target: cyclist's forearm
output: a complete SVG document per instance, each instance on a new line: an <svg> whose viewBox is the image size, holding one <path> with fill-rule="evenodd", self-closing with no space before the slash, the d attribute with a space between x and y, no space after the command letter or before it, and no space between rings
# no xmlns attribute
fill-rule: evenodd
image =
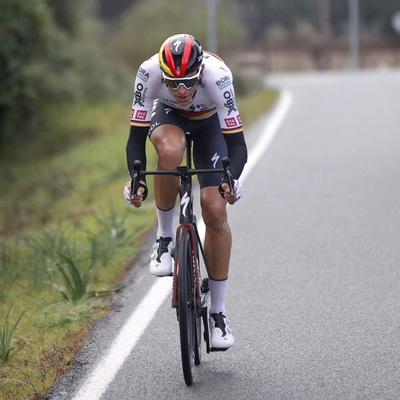
<svg viewBox="0 0 400 400"><path fill-rule="evenodd" d="M230 161L233 177L238 180L240 176L247 161L247 148L244 137L243 131L238 133L232 134L227 134L224 136L227 144L228 150L228 156Z"/></svg>
<svg viewBox="0 0 400 400"><path fill-rule="evenodd" d="M131 126L126 148L127 164L130 175L134 169L134 163L136 160L140 160L142 164L142 169L146 169L147 158L146 157L146 142L148 131L148 127L143 127Z"/></svg>

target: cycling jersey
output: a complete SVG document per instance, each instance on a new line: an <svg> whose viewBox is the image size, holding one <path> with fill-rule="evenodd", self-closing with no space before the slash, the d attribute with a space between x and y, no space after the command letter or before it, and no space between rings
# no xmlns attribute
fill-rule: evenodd
<svg viewBox="0 0 400 400"><path fill-rule="evenodd" d="M192 120L205 119L216 113L217 113L223 134L242 132L242 122L236 104L231 71L221 59L210 53L204 52L203 64L205 65L202 78L200 82L190 105L186 106L179 106L169 92L163 79L158 60L158 55L155 55L142 64L139 69L135 80L134 95L131 114L131 125L141 127L150 127L151 123L151 114L153 105L153 101L157 99L168 106L175 108L185 117Z"/></svg>
<svg viewBox="0 0 400 400"><path fill-rule="evenodd" d="M205 52L203 59L204 68L202 78L197 87L194 95L190 104L186 106L180 106L171 95L164 81L157 54L141 64L136 76L131 114L131 127L127 145L127 161L129 173L132 174L135 160L141 160L143 168L146 168L146 157L145 146L147 137L160 125L169 124L180 126L184 132L192 131L195 145L199 149L204 149L195 156L195 164L203 165L206 169L212 161L213 157L206 159L209 153L218 154L222 157L226 152L230 160L234 178L238 179L247 160L247 149L244 138L241 119L236 104L231 71L221 59L210 53ZM203 186L214 184L216 179L202 182ZM204 140L208 143L198 143Z"/></svg>

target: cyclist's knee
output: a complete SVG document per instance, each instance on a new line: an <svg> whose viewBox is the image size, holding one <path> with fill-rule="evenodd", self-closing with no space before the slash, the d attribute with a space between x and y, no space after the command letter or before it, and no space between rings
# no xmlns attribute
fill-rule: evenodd
<svg viewBox="0 0 400 400"><path fill-rule="evenodd" d="M227 219L226 204L220 196L216 188L215 187L211 188L207 188L202 190L201 206L202 206L202 214L203 220L206 226L215 230L225 229L224 228L227 224ZM208 189L208 193L204 194L205 190L207 192ZM212 195L206 195L212 193ZM217 196L214 196L216 192Z"/></svg>
<svg viewBox="0 0 400 400"><path fill-rule="evenodd" d="M151 135L151 140L155 148L158 158L157 164L159 169L173 169L180 165L182 161L185 148L185 139L184 132L178 127L171 125L162 125L154 130Z"/></svg>

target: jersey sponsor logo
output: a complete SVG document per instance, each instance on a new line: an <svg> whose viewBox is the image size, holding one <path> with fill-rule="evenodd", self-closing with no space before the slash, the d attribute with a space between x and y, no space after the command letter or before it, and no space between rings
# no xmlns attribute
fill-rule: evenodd
<svg viewBox="0 0 400 400"><path fill-rule="evenodd" d="M234 127L238 125L235 118L233 117L229 118L224 119L227 127Z"/></svg>
<svg viewBox="0 0 400 400"><path fill-rule="evenodd" d="M229 91L225 91L223 95L226 100L226 101L224 104L224 105L228 110L227 112L228 116L233 112L237 111L236 105L233 97L231 92Z"/></svg>
<svg viewBox="0 0 400 400"><path fill-rule="evenodd" d="M154 129L160 125L160 123L158 122L156 122L152 124L149 129L149 135L151 134Z"/></svg>
<svg viewBox="0 0 400 400"><path fill-rule="evenodd" d="M137 73L137 77L142 80L142 81L147 82L149 78L149 74L146 70L141 67L140 67Z"/></svg>
<svg viewBox="0 0 400 400"><path fill-rule="evenodd" d="M237 118L239 125L242 125L242 122L241 117L242 116L238 115Z"/></svg>
<svg viewBox="0 0 400 400"><path fill-rule="evenodd" d="M142 107L144 107L143 99L144 97L144 88L143 84L139 83L136 86L136 88L134 96L134 101L133 105L138 105Z"/></svg>
<svg viewBox="0 0 400 400"><path fill-rule="evenodd" d="M135 110L133 107L131 110L130 119L133 119L135 114Z"/></svg>
<svg viewBox="0 0 400 400"><path fill-rule="evenodd" d="M146 120L147 115L147 111L145 110L137 110L136 115L135 119L136 118L138 120Z"/></svg>
<svg viewBox="0 0 400 400"><path fill-rule="evenodd" d="M229 76L226 76L222 78L221 79L216 81L216 84L220 90L222 90L231 84L231 80Z"/></svg>

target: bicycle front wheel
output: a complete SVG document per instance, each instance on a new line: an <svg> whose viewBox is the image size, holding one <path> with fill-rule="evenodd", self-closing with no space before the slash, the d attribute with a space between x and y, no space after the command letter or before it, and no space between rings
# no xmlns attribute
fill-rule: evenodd
<svg viewBox="0 0 400 400"><path fill-rule="evenodd" d="M190 386L193 382L193 371L195 362L196 330L196 315L195 290L193 268L193 256L190 232L186 227L182 227L177 245L178 291L177 304L179 315L180 342L181 346L181 353L183 372L185 383Z"/></svg>

